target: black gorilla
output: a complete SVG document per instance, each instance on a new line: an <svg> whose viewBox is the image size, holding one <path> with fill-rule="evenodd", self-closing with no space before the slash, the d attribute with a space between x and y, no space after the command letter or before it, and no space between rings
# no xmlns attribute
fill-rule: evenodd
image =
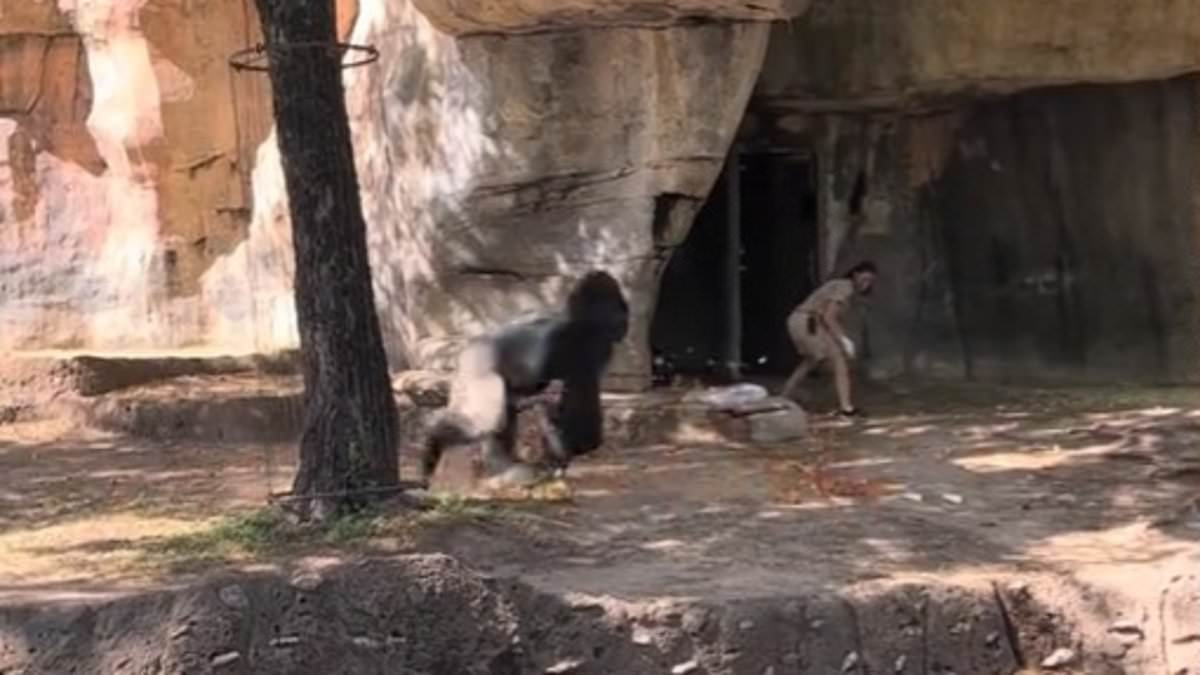
<svg viewBox="0 0 1200 675"><path fill-rule="evenodd" d="M490 335L472 340L462 351L451 387L449 405L434 424L424 446L421 461L421 480L426 486L447 446L481 441L484 472L493 477L513 469L524 469L522 480L534 479L535 473L514 458L517 411L522 399L542 393L553 381L562 381L562 392L557 405L551 406L543 433L546 453L552 466L564 470L574 457L598 448L603 439L600 383L616 344L625 338L628 327L629 308L617 281L604 271L591 271L578 282L569 295L565 311L513 323Z"/></svg>

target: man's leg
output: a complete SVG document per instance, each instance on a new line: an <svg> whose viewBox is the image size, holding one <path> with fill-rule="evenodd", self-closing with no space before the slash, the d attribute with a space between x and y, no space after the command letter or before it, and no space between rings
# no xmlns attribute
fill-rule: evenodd
<svg viewBox="0 0 1200 675"><path fill-rule="evenodd" d="M785 398L793 398L794 391L799 385L808 375L818 362L814 359L801 353L800 362L789 377L779 395Z"/></svg>
<svg viewBox="0 0 1200 675"><path fill-rule="evenodd" d="M847 413L855 410L851 398L851 385L847 357L837 348L830 356L833 368L835 381L835 387L839 403L840 412Z"/></svg>

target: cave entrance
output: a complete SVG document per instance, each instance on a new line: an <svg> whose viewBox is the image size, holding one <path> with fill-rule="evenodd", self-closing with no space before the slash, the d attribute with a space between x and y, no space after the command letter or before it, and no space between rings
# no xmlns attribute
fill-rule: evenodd
<svg viewBox="0 0 1200 675"><path fill-rule="evenodd" d="M655 358L655 380L661 384L677 372L715 382L736 380L746 376L765 379L786 376L797 359L784 327L789 313L816 286L818 242L816 176L812 155L789 151L734 152L730 154L723 171L683 244L674 251L662 277L658 303L651 328L651 345Z"/></svg>

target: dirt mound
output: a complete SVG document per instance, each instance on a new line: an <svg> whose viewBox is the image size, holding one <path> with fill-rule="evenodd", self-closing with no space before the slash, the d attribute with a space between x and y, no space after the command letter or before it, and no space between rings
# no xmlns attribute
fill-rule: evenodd
<svg viewBox="0 0 1200 675"><path fill-rule="evenodd" d="M524 673L641 674L888 673L1012 674L1028 663L1062 673L1109 674L1163 672L1157 655L1133 661L1129 671L1119 661L1155 634L1140 618L1122 619L1086 588L1065 598L1059 580L1011 581L1003 585L949 586L938 582L866 585L840 592L821 589L717 603L680 599L622 601L608 597L550 594L519 581L486 578L445 555L415 555L390 559L301 568L289 573L227 575L196 586L117 597L47 598L34 592L0 606L0 671L9 674L58 673L244 673L248 674L433 673L516 675Z"/></svg>

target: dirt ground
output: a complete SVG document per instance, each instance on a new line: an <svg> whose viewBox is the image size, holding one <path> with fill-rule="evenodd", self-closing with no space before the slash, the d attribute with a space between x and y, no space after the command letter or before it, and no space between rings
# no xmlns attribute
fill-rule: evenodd
<svg viewBox="0 0 1200 675"><path fill-rule="evenodd" d="M677 415L662 416L685 442L612 444L571 468L569 500L475 501L438 494L423 512L396 505L316 530L292 526L264 506L268 494L289 487L293 463L297 394L294 377L237 373L172 378L89 398L90 412L48 421L9 420L0 434L0 671L23 672L348 672L629 673L1004 673L1051 664L1051 671L1096 674L1185 673L1200 660L1200 584L1200 394L1189 388L1030 388L919 382L869 385L860 400L871 416L851 423L813 412L808 440L755 448L720 439ZM619 403L641 413L672 398L660 393ZM827 383L813 382L811 410L828 409ZM446 475L454 485L468 458L449 455ZM319 569L330 569L330 583L303 582ZM104 433L79 421L105 422L122 433Z"/></svg>
<svg viewBox="0 0 1200 675"><path fill-rule="evenodd" d="M848 423L814 414L812 440L769 448L734 448L704 444L606 449L571 469L571 501L492 505L435 523L410 523L400 514L372 536L282 549L204 551L202 546L164 546L212 530L224 517L261 508L269 490L285 490L291 478L292 444L206 443L138 439L47 422L0 425L0 594L25 595L40 588L138 588L176 580L221 564L282 563L306 555L352 555L428 550L446 551L487 571L520 575L545 588L633 597L649 595L757 596L785 587L850 584L867 580L923 576L985 576L1004 569L1091 570L1104 574L1197 558L1200 520L1194 507L1200 494L1200 396L1190 389L1031 389L939 384L877 386L866 395L870 418Z"/></svg>

